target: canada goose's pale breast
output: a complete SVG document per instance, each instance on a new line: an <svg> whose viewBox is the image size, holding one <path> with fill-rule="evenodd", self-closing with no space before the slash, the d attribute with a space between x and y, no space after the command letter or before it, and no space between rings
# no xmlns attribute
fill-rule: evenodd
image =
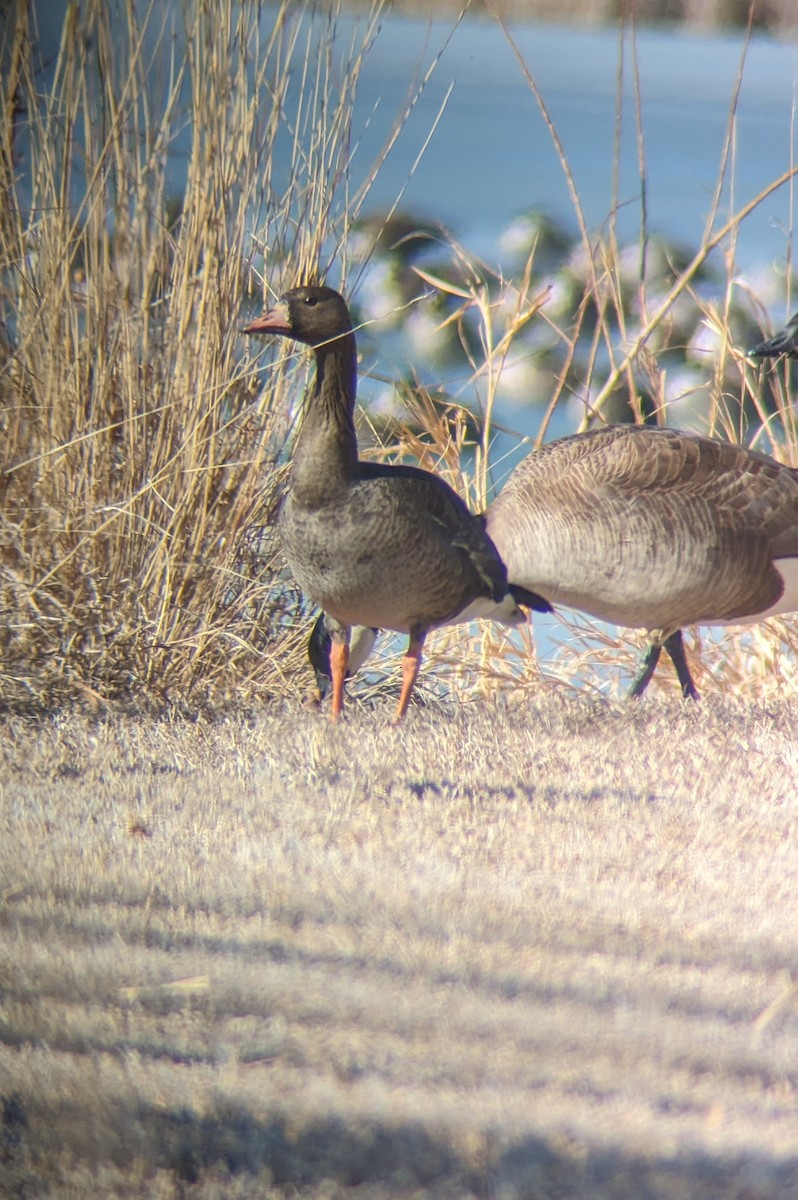
<svg viewBox="0 0 798 1200"><path fill-rule="evenodd" d="M798 479L795 472L744 448L671 431L634 427L602 430L562 440L531 455L518 466L488 512L488 529L507 566L509 577L551 600L617 623L657 630L672 630L687 624L728 622L794 601L792 592L782 599L783 579L772 559L798 557Z"/></svg>

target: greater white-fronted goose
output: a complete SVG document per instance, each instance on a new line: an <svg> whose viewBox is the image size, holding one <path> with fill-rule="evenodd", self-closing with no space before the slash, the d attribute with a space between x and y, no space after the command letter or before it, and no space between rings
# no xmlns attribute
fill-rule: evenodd
<svg viewBox="0 0 798 1200"><path fill-rule="evenodd" d="M485 524L442 479L418 468L360 462L353 417L356 394L356 340L347 305L340 294L327 286L305 286L291 289L275 307L247 326L244 332L283 335L313 347L317 374L306 400L306 410L293 455L287 492L279 515L279 528L288 563L302 591L324 610L331 639L332 717L342 712L351 625L390 629L408 635L396 721L405 715L419 669L424 638L432 628L473 617L488 617L513 626L525 619L516 601L541 609L549 606L540 598L510 586L504 565L485 528Z"/></svg>
<svg viewBox="0 0 798 1200"><path fill-rule="evenodd" d="M685 656L681 630L685 625L753 623L769 616L798 610L798 471L741 446L675 430L623 425L594 430L556 441L529 455L515 469L486 514L488 532L506 564L510 578L554 604L570 607L616 624L647 629L652 639L629 693L635 697L644 693L664 647L673 661L685 697L698 698Z"/></svg>
<svg viewBox="0 0 798 1200"><path fill-rule="evenodd" d="M798 312L788 322L785 327L772 337L757 344L747 352L749 357L757 358L780 357L785 355L791 358L798 358Z"/></svg>

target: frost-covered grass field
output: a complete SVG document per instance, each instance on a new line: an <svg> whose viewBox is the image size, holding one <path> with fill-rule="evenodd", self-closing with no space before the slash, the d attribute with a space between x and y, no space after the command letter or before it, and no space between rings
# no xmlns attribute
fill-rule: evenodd
<svg viewBox="0 0 798 1200"><path fill-rule="evenodd" d="M0 1194L21 1197L124 1197L415 1196L755 1198L798 1196L798 1003L795 990L798 766L792 706L715 698L699 707L657 697L620 706L554 692L528 704L416 707L398 730L387 724L394 702L352 706L339 728L293 704L258 718L195 725L73 718L37 723L9 720L3 730L0 922Z"/></svg>

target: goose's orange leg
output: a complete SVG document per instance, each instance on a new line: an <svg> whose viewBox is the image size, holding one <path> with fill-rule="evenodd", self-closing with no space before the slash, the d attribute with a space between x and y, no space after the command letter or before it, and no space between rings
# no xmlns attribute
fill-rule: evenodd
<svg viewBox="0 0 798 1200"><path fill-rule="evenodd" d="M411 635L406 653L402 661L402 686L398 706L395 714L393 723L398 724L404 716L407 710L415 683L420 669L424 639L424 634L417 636Z"/></svg>
<svg viewBox="0 0 798 1200"><path fill-rule="evenodd" d="M332 687L331 710L331 720L336 720L341 714L343 710L343 703L344 683L347 672L349 657L349 643L332 640L330 651L330 663Z"/></svg>

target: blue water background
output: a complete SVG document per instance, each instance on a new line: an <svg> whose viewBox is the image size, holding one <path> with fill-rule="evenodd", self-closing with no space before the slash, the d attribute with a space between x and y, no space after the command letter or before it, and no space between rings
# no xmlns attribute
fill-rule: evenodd
<svg viewBox="0 0 798 1200"><path fill-rule="evenodd" d="M452 91L428 148L405 192L404 203L446 221L463 241L493 262L499 233L515 214L527 208L542 208L575 224L562 168L523 71L500 26L488 20L465 20L451 34L451 24L389 17L362 69L353 125L361 144L353 166L356 182L359 161L365 171L384 139L411 83L449 37L438 64L371 192L372 204L388 206L406 182L408 172L451 87ZM674 29L648 29L624 41L623 134L620 150L619 231L625 237L639 229L641 188L636 142L633 53L636 48L641 94L650 227L695 247L701 238L717 179L744 45L743 33L693 37ZM542 94L568 158L590 227L601 225L611 210L620 42L618 30L530 25L510 29L525 64ZM724 214L746 202L790 166L798 146L793 122L798 74L798 47L755 36L746 52L736 120L733 191L726 189ZM748 218L740 232L736 260L746 269L786 255L790 231L790 194L785 188ZM339 36L343 46L348 38L347 21L340 21Z"/></svg>

